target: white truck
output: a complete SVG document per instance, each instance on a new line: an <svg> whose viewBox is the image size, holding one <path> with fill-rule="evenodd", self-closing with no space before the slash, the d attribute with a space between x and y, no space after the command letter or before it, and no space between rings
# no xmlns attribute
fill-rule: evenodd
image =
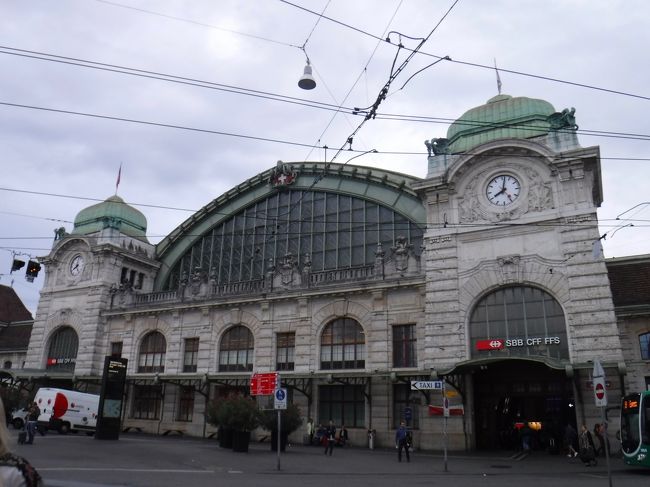
<svg viewBox="0 0 650 487"><path fill-rule="evenodd" d="M90 434L94 433L96 428L97 416L99 401L99 395L55 388L39 388L34 399L41 412L38 420L38 424L57 431L62 434L66 434L71 431L84 431Z"/></svg>

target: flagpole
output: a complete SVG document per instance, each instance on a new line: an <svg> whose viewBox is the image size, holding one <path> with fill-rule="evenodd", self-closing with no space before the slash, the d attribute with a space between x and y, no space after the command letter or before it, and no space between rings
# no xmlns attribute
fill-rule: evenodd
<svg viewBox="0 0 650 487"><path fill-rule="evenodd" d="M119 184L120 184L121 175L122 163L120 163L120 164L117 177L115 191L115 195L117 196Z"/></svg>
<svg viewBox="0 0 650 487"><path fill-rule="evenodd" d="M496 62L496 60L494 57L494 63L496 75L497 85L498 90L498 94L501 95L502 89L502 84Z"/></svg>

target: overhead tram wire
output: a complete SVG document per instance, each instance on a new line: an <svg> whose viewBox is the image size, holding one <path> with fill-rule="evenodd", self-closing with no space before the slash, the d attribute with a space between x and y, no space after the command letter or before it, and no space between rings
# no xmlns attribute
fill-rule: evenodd
<svg viewBox="0 0 650 487"><path fill-rule="evenodd" d="M318 138L319 142L323 137L331 125L341 109L343 108L343 104L347 101L352 92L362 78L364 74L367 76L367 68L374 57L381 43L378 41L360 73L346 94L339 106L339 110L335 111L328 123ZM400 1L388 22L388 24L384 30L384 34L385 34L398 12L402 4L402 0ZM314 145L305 158L307 160L311 155L316 145ZM352 113L354 116L353 110Z"/></svg>
<svg viewBox="0 0 650 487"><path fill-rule="evenodd" d="M548 76L540 75L499 67L499 71L520 76L528 77L594 90L629 97L646 100L650 100L650 96L645 96L607 88L600 87L593 85L565 80ZM385 40L369 32L346 23L324 15L323 18L331 22L367 36L376 39L386 42ZM494 71L494 66L460 60L453 58L449 61L452 63L470 66ZM318 13L305 7L293 3L286 0L279 0L281 2L314 15L319 15ZM443 59L446 57L422 51L418 54L438 59ZM408 47L404 49L410 50Z"/></svg>
<svg viewBox="0 0 650 487"><path fill-rule="evenodd" d="M303 143L248 135L187 126L178 125L120 117L83 112L21 104L0 101L0 105L17 108L22 108L62 114L78 116L130 123L202 133L240 138L294 146L312 148L313 144ZM376 154L391 155L423 155L427 153L421 151L384 151L376 150ZM604 134L584 134L594 136L638 140L649 140L650 136L641 136L637 137L631 136L610 135ZM611 158L601 157L604 160L608 159L619 160L636 160L643 161L647 158L637 158L615 157ZM350 149L349 152L361 153L370 151L365 151ZM337 154L343 151L345 147L344 144ZM472 153L464 153L468 156ZM333 160L329 162L331 166Z"/></svg>
<svg viewBox="0 0 650 487"><path fill-rule="evenodd" d="M244 95L320 109L334 111L335 115L343 109L349 111L354 115L363 116L365 111L336 104L321 102L240 87L145 70L109 64L34 51L30 51L6 46L0 46L0 54L6 54L46 61L55 62L111 72L164 81ZM375 118L386 120L444 124L456 121L450 118L384 113L378 112ZM583 135L639 140L650 139L650 135L585 129L581 129L576 132ZM490 122L463 120L460 124L482 126ZM314 150L315 145L303 144L312 149L309 154ZM346 100L356 84L357 80L346 96ZM21 106L17 104L13 106Z"/></svg>

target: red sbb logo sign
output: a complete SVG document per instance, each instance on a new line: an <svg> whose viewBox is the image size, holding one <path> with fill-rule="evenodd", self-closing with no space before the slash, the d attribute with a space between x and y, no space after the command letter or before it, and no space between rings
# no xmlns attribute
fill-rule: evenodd
<svg viewBox="0 0 650 487"><path fill-rule="evenodd" d="M505 344L504 340L498 339L488 339L484 340L478 340L476 343L476 349L480 351L500 350L504 348Z"/></svg>

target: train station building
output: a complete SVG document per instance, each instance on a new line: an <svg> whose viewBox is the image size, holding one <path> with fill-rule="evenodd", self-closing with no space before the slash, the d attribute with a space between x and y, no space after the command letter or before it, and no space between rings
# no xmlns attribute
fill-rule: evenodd
<svg viewBox="0 0 650 487"><path fill-rule="evenodd" d="M539 431L539 448L560 437L566 423L600 422L600 410L594 406L591 374L596 358L603 364L607 378L610 421L615 422L621 393L647 388L650 381L650 257L606 260L602 256L596 211L603 199L599 148L579 145L574 109L556 110L547 100L499 95L455 120L445 138L427 140L426 178L351 164L282 161L210 201L155 246L148 241L146 216L116 196L79 211L70 232L59 232L45 263L46 276L24 365L33 380L55 377L85 391L98 387L105 355L128 358L128 384L122 426L160 434L175 432L202 437L215 431L205 417L206 403L234 392L247 393L252 372L276 372L305 419L347 426L352 444L363 445L373 429L377 446L391 446L401 418L409 420L418 449L441 449L443 419L428 413L444 403L441 390L412 390L412 382L444 381L447 401L456 412L448 421L450 447L457 450L513 448L518 424L529 422ZM28 373L15 370L15 380L28 380Z"/></svg>

